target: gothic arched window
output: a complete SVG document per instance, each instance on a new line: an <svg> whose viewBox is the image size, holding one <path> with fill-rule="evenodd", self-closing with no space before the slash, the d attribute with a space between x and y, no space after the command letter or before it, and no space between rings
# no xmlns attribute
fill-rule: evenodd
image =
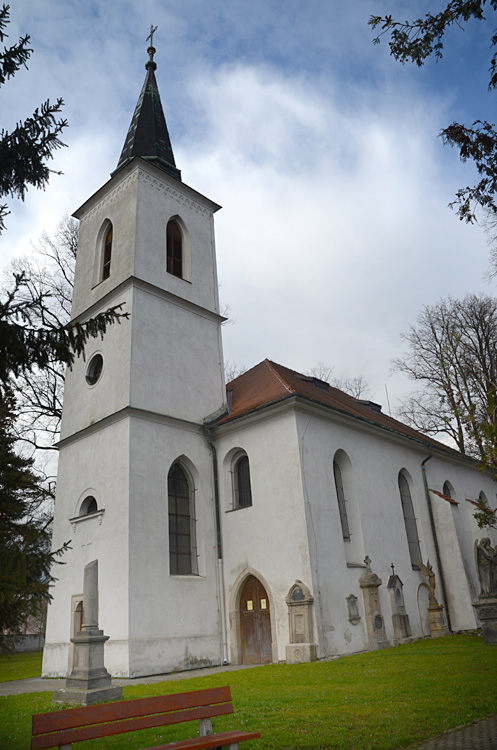
<svg viewBox="0 0 497 750"><path fill-rule="evenodd" d="M343 539L349 542L350 538L350 532L347 514L345 495L344 491L342 473L338 463L335 459L333 462L333 468L335 484L338 502L340 517Z"/></svg>
<svg viewBox="0 0 497 750"><path fill-rule="evenodd" d="M418 534L417 525L410 489L407 479L403 472L399 472L398 481L402 507L411 563L414 569L418 569L418 562L421 561L421 553Z"/></svg>
<svg viewBox="0 0 497 750"><path fill-rule="evenodd" d="M113 227L110 222L106 231L103 244L102 265L102 280L106 279L110 276L110 272L112 251L113 231Z"/></svg>
<svg viewBox="0 0 497 750"><path fill-rule="evenodd" d="M247 455L241 455L235 462L233 470L234 507L235 508L240 508L252 506L252 500L250 476L249 460Z"/></svg>
<svg viewBox="0 0 497 750"><path fill-rule="evenodd" d="M195 535L195 520L192 489L190 481L183 467L177 462L171 468L168 475L168 507L169 529L169 547L170 575L185 575L196 574L197 570Z"/></svg>
<svg viewBox="0 0 497 750"><path fill-rule="evenodd" d="M183 238L181 230L177 222L172 218L167 225L167 272L172 274L180 278L183 278Z"/></svg>

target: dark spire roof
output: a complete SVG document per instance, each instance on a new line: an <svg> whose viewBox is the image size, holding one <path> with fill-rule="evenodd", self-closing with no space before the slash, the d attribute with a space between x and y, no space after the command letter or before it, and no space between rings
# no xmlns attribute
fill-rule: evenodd
<svg viewBox="0 0 497 750"><path fill-rule="evenodd" d="M145 66L147 70L146 78L136 106L126 139L115 173L136 156L140 156L177 179L181 180L181 172L176 167L173 153L154 72L157 66L153 58L156 49L152 46L148 48L149 58Z"/></svg>

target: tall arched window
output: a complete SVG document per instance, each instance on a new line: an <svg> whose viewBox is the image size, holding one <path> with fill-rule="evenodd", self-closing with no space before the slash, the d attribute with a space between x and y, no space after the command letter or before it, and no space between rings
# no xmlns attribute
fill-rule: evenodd
<svg viewBox="0 0 497 750"><path fill-rule="evenodd" d="M399 489L409 550L412 567L419 570L418 562L421 561L421 554L416 519L409 486L407 479L404 474L400 472L398 478Z"/></svg>
<svg viewBox="0 0 497 750"><path fill-rule="evenodd" d="M168 503L170 575L188 575L197 573L197 565L195 535L195 522L193 498L193 494L188 477L180 464L175 462L168 473Z"/></svg>
<svg viewBox="0 0 497 750"><path fill-rule="evenodd" d="M250 476L249 460L246 455L241 455L235 462L233 473L234 507L238 508L248 507L252 505L252 500Z"/></svg>
<svg viewBox="0 0 497 750"><path fill-rule="evenodd" d="M113 227L111 223L110 223L106 231L104 239L103 249L102 280L107 279L110 275L111 261L112 251L113 231Z"/></svg>
<svg viewBox="0 0 497 750"><path fill-rule="evenodd" d="M350 532L347 514L345 495L344 491L342 473L338 463L335 459L333 462L333 468L335 484L338 502L340 517L343 539L349 542L350 538Z"/></svg>
<svg viewBox="0 0 497 750"><path fill-rule="evenodd" d="M183 278L183 239L181 230L177 222L172 219L167 223L167 272L168 272L180 278Z"/></svg>

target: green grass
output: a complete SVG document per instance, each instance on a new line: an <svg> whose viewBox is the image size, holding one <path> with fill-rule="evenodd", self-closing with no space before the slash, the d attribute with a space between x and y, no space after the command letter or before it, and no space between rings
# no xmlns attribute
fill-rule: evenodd
<svg viewBox="0 0 497 750"><path fill-rule="evenodd" d="M0 682L4 682L14 680L40 676L42 664L42 651L37 652L10 654L0 654Z"/></svg>
<svg viewBox="0 0 497 750"><path fill-rule="evenodd" d="M216 729L241 728L260 731L263 739L240 745L247 750L366 750L372 748L386 750L407 746L451 728L497 712L497 692L494 685L497 672L497 647L485 645L481 636L465 635L417 642L396 648L340 658L332 661L298 665L273 665L225 674L213 674L200 678L124 687L125 699L211 687L231 684L235 713L231 716L214 719ZM22 750L29 747L31 714L51 709L51 693L37 694L0 698L0 747L4 750ZM166 729L150 730L78 745L77 750L135 749L178 739L194 735L196 730L183 725Z"/></svg>

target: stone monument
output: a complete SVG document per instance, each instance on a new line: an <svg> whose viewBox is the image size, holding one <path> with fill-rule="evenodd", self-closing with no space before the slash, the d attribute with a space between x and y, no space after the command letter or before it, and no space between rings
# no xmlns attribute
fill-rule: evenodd
<svg viewBox="0 0 497 750"><path fill-rule="evenodd" d="M423 575L428 578L429 592L429 602L428 611L429 615L430 637L440 637L448 634L448 628L445 617L443 605L439 604L435 596L436 581L436 577L432 567L428 559L426 566L420 561L417 563Z"/></svg>
<svg viewBox="0 0 497 750"><path fill-rule="evenodd" d="M286 662L291 664L315 661L317 657L317 646L313 640L313 615L312 611L313 599L309 589L298 579L290 590L286 598L286 602L288 607L290 643L286 646Z"/></svg>
<svg viewBox="0 0 497 750"><path fill-rule="evenodd" d="M80 705L89 705L105 701L122 699L122 688L112 686L112 680L104 665L104 644L109 638L98 627L98 560L94 560L84 567L83 605L82 628L71 641L74 645L74 665L70 674L67 678L65 687L54 692L53 698L55 703L76 703Z"/></svg>
<svg viewBox="0 0 497 750"><path fill-rule="evenodd" d="M482 538L480 542L475 541L475 558L481 590L477 601L473 603L482 627L482 632L486 644L497 644L497 547L493 549L489 538Z"/></svg>
<svg viewBox="0 0 497 750"><path fill-rule="evenodd" d="M380 585L382 585L382 581L371 569L371 560L367 555L364 560L366 566L366 571L359 577L359 584L362 590L364 600L367 630L371 648L385 648L390 646L391 644L386 635L384 619L382 614L378 591Z"/></svg>
<svg viewBox="0 0 497 750"><path fill-rule="evenodd" d="M409 617L406 612L403 594L403 584L399 576L395 573L394 566L392 563L392 574L389 578L387 586L390 595L392 614L392 620L394 631L394 645L412 641Z"/></svg>

